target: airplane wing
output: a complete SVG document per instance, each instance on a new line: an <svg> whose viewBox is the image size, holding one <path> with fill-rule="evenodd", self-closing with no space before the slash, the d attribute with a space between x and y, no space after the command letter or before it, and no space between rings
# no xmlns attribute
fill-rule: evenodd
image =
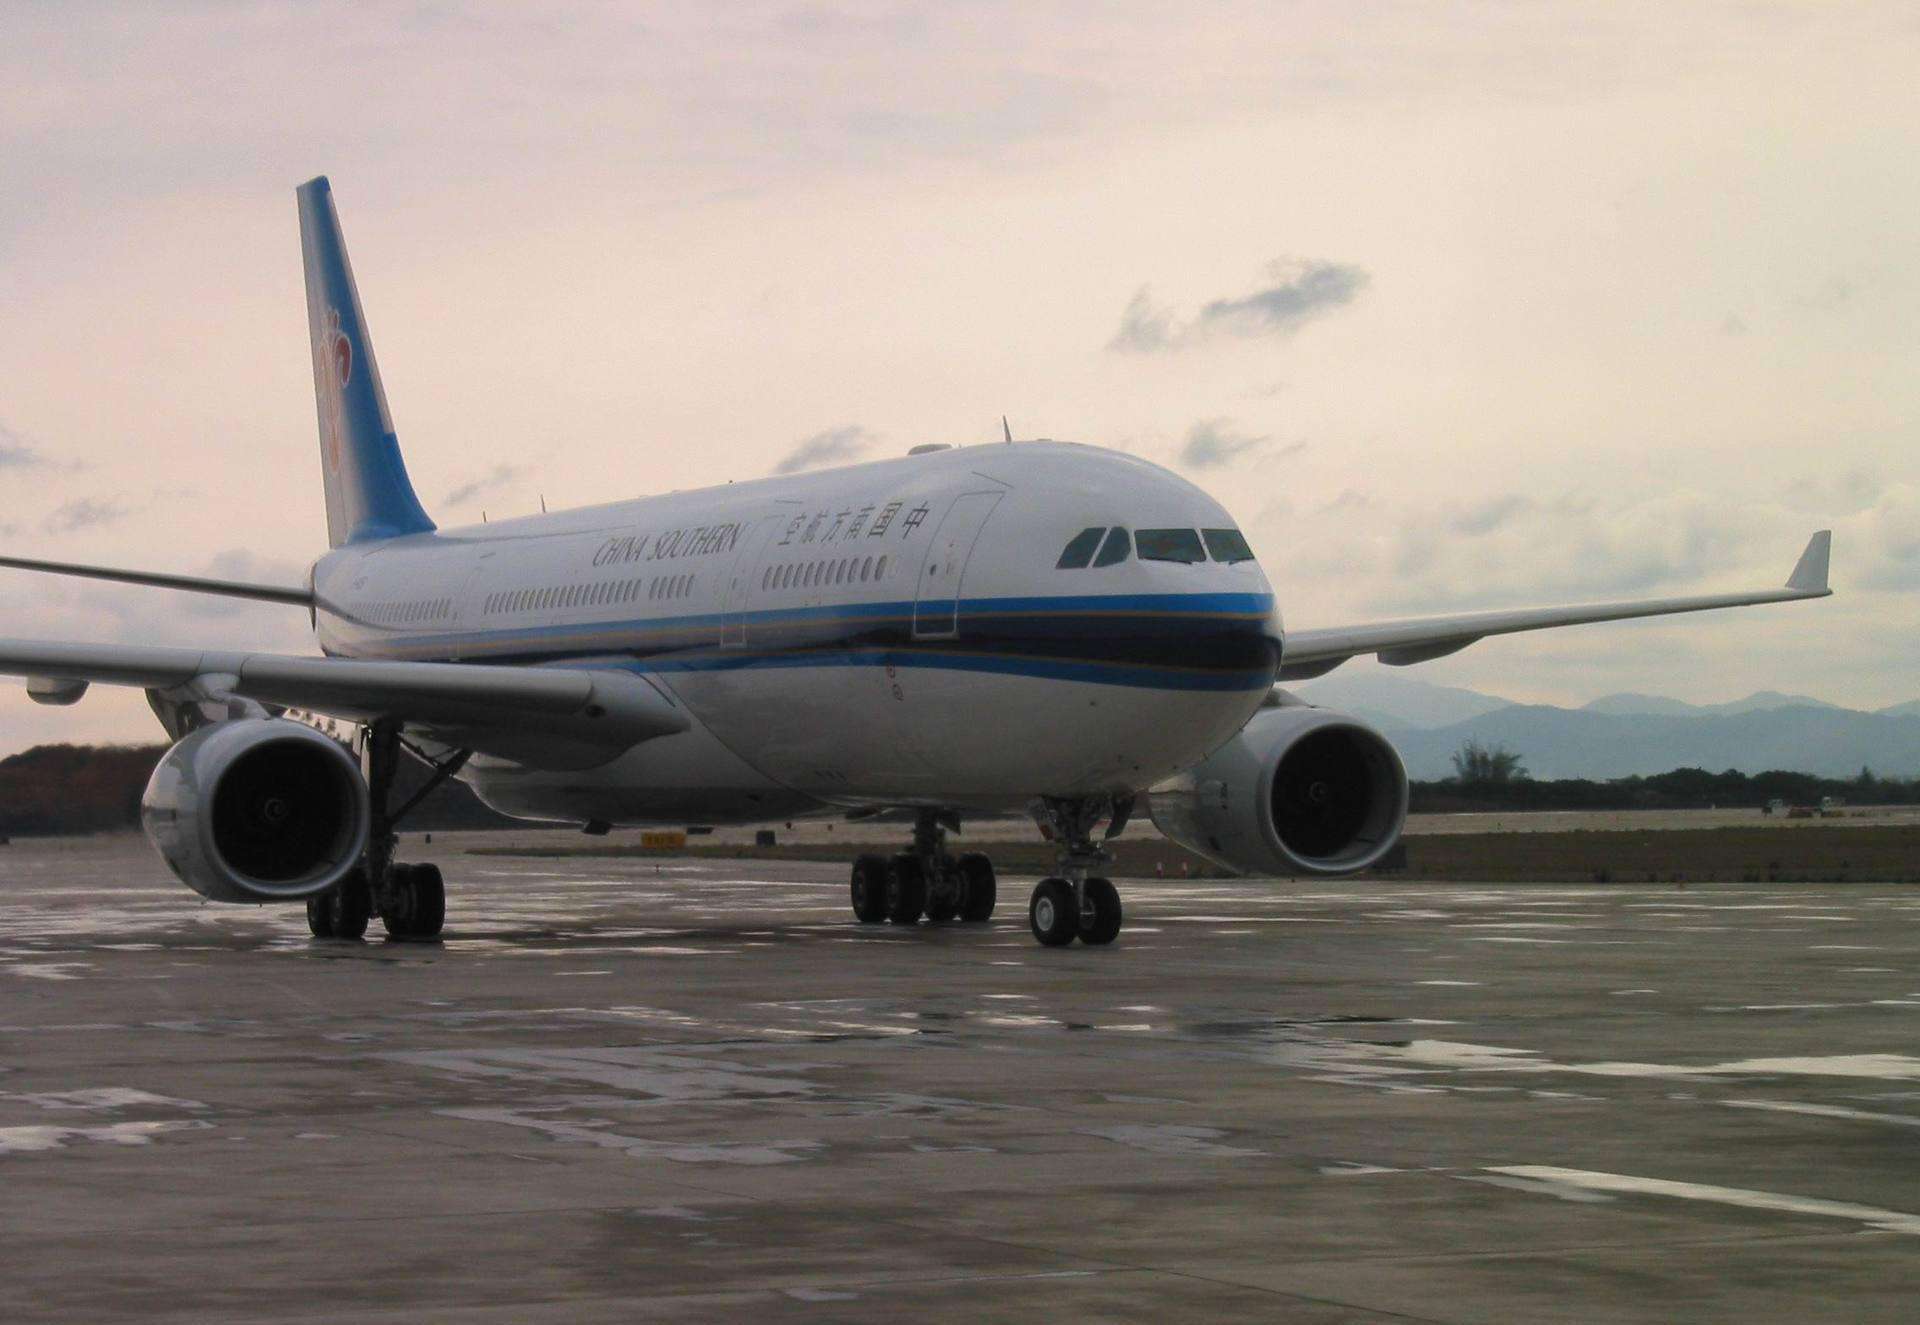
<svg viewBox="0 0 1920 1325"><path fill-rule="evenodd" d="M1450 655L1488 636L1573 625L1823 597L1832 593L1828 585L1831 531L1814 533L1784 588L1740 593L1601 603L1574 606L1510 610L1409 619L1354 626L1286 632L1280 680L1304 680L1323 675L1354 656L1373 654L1383 663L1399 667Z"/></svg>
<svg viewBox="0 0 1920 1325"><path fill-rule="evenodd" d="M643 740L687 730L691 721L671 698L637 674L613 668L496 666L462 663L375 661L167 647L0 639L0 675L28 676L30 693L44 702L73 703L91 682L131 686L213 702L228 696L279 708L297 708L357 721L396 719L444 743L551 767L579 766L582 759L598 763Z"/></svg>
<svg viewBox="0 0 1920 1325"><path fill-rule="evenodd" d="M310 607L315 603L312 591L306 587L277 585L186 576L138 570L0 556L0 568L9 568L251 599L278 602Z"/></svg>

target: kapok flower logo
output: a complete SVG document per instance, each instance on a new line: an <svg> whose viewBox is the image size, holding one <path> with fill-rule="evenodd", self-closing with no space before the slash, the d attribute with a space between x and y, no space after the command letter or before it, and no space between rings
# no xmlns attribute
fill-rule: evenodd
<svg viewBox="0 0 1920 1325"><path fill-rule="evenodd" d="M353 363L352 342L341 329L339 310L330 308L327 315L327 328L315 345L316 379L320 389L324 435L329 470L337 472L340 466L344 441L344 390L350 380Z"/></svg>

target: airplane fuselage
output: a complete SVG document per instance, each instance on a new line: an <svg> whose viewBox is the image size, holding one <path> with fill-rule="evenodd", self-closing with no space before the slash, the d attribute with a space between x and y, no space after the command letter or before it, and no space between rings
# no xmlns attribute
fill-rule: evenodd
<svg viewBox="0 0 1920 1325"><path fill-rule="evenodd" d="M530 817L629 823L767 819L833 808L914 805L1008 809L1040 796L1125 795L1200 761L1240 729L1270 690L1281 654L1280 627L1268 581L1250 557L1220 560L1225 543L1209 538L1199 560L1186 560L1205 533L1235 530L1224 508L1192 484L1145 461L1096 448L1054 442L967 448L359 544L332 551L315 566L319 638L327 653L358 658L582 665L636 671L686 708L695 726L592 769L554 767L535 750L527 760L476 759L462 775L498 809ZM1111 562L1061 567L1065 547L1085 530L1127 529L1127 552L1067 559Z"/></svg>

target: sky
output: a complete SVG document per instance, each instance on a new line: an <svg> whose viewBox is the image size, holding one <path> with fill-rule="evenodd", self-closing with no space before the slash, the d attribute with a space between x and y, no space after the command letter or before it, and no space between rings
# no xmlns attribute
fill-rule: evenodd
<svg viewBox="0 0 1920 1325"><path fill-rule="evenodd" d="M1293 626L1326 626L1421 613L1776 586L1814 529L1835 529L1832 600L1492 641L1417 670L1419 679L1552 704L1634 689L1706 703L1770 687L1869 708L1920 698L1920 78L1920 11L1905 3L1057 3L934 4L13 4L0 11L0 546L14 554L296 582L325 543L293 186L330 175L402 446L426 508L447 525L904 452L913 445L1047 436L1122 449L1170 466L1220 497L1243 525ZM313 651L301 611L0 571L4 635ZM157 740L142 695L98 686L73 709L42 708L0 688L0 754L46 740Z"/></svg>

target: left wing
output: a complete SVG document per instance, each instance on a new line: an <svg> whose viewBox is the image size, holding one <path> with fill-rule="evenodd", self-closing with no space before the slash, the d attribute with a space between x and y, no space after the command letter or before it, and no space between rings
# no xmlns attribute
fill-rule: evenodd
<svg viewBox="0 0 1920 1325"><path fill-rule="evenodd" d="M581 766L580 761L601 762L644 740L687 730L691 720L671 698L637 674L615 668L496 666L465 663L378 661L163 647L0 639L0 675L28 676L30 693L44 702L73 703L91 682L142 687L189 701L217 703L226 697L278 708L298 708L361 722L386 719L401 721L444 743L549 767Z"/></svg>
<svg viewBox="0 0 1920 1325"><path fill-rule="evenodd" d="M0 567L190 591L216 595L285 603L309 607L314 606L314 594L307 587L267 584L188 576L138 570L0 556Z"/></svg>
<svg viewBox="0 0 1920 1325"><path fill-rule="evenodd" d="M1828 585L1831 531L1814 533L1784 588L1752 592L1486 612L1402 620L1347 627L1285 632L1280 680L1306 680L1326 673L1353 657L1370 653L1387 665L1411 665L1452 654L1487 636L1590 623L1824 597L1832 593Z"/></svg>

